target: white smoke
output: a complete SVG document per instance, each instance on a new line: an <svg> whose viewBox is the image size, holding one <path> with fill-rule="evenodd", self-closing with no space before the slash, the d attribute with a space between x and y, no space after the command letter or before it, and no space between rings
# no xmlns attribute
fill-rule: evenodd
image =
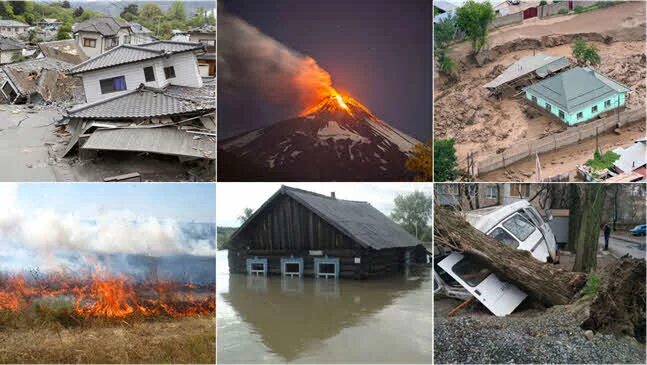
<svg viewBox="0 0 647 365"><path fill-rule="evenodd" d="M67 213L61 214L51 209L39 209L35 211L26 211L19 205L17 184L0 184L0 227L0 257L5 249L26 249L36 252L40 255L48 255L58 250L65 250L81 252L139 254L158 256L174 254L185 254L205 256L215 256L215 246L209 238L195 238L201 234L189 235L183 230L179 222L169 219L160 219L152 217L139 217L128 211L103 211L90 220L77 214Z"/></svg>

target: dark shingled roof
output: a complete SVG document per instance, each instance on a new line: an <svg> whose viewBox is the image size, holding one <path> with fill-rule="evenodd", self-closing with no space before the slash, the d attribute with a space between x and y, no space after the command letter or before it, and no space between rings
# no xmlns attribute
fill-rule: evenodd
<svg viewBox="0 0 647 365"><path fill-rule="evenodd" d="M522 89L543 98L567 113L572 113L622 92L629 92L629 88L589 68L583 67L577 67Z"/></svg>
<svg viewBox="0 0 647 365"><path fill-rule="evenodd" d="M121 45L86 61L76 66L70 70L71 74L81 73L109 67L147 60L187 51L204 50L204 45L199 43L189 42L157 41L138 45Z"/></svg>
<svg viewBox="0 0 647 365"><path fill-rule="evenodd" d="M269 203L281 195L286 195L294 199L350 238L365 247L369 247L377 250L402 247L410 247L419 245L422 243L414 237L403 228L372 206L366 202L343 200L287 186L283 186L271 197L231 236L232 242L255 217L259 215Z"/></svg>
<svg viewBox="0 0 647 365"><path fill-rule="evenodd" d="M125 28L130 29L130 24L122 20L111 17L95 17L87 20L78 24L74 28L74 33L81 31L90 32L94 32L102 34L104 36L112 36L116 35L121 28Z"/></svg>
<svg viewBox="0 0 647 365"><path fill-rule="evenodd" d="M162 90L145 87L139 88L114 97L87 104L82 104L67 111L70 118L93 119L126 119L169 116L197 112L214 110L216 105L206 106L201 103L178 97L168 95Z"/></svg>

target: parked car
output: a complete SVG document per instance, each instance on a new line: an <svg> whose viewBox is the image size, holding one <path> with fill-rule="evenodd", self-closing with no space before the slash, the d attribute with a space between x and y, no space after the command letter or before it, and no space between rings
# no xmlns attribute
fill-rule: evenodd
<svg viewBox="0 0 647 365"><path fill-rule="evenodd" d="M635 236L644 236L647 234L646 232L647 226L646 224L642 224L634 227L629 231Z"/></svg>
<svg viewBox="0 0 647 365"><path fill-rule="evenodd" d="M460 299L465 299L472 295L494 314L498 316L504 316L511 313L528 295L512 284L502 281L494 274L490 272L484 264L475 259L456 252L439 250L434 252L435 259L434 274L434 292ZM466 219L474 227L505 245L522 250L529 251L534 258L543 262L551 261L555 263L559 261L559 253L553 232L547 222L553 218L549 215L544 219L539 213L529 202L522 200L511 204L486 208L467 212Z"/></svg>

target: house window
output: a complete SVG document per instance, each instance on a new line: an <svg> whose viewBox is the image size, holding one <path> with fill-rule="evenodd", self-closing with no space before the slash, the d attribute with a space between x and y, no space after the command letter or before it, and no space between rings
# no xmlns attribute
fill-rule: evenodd
<svg viewBox="0 0 647 365"><path fill-rule="evenodd" d="M576 116L578 120L579 119L582 119L583 117L583 112L578 112Z"/></svg>
<svg viewBox="0 0 647 365"><path fill-rule="evenodd" d="M563 111L559 110L559 114L558 112L560 118L563 119L565 118L565 115Z"/></svg>
<svg viewBox="0 0 647 365"><path fill-rule="evenodd" d="M268 262L267 258L260 258L255 257L255 258L246 258L247 273L250 275L259 275L266 276L268 272Z"/></svg>
<svg viewBox="0 0 647 365"><path fill-rule="evenodd" d="M606 100L604 104L605 108L607 108L611 106L611 100Z"/></svg>
<svg viewBox="0 0 647 365"><path fill-rule="evenodd" d="M546 104L546 110L550 112L551 110L551 105L547 103Z"/></svg>
<svg viewBox="0 0 647 365"><path fill-rule="evenodd" d="M526 183L514 183L510 184L510 196L513 197L529 197L530 193L530 184Z"/></svg>
<svg viewBox="0 0 647 365"><path fill-rule="evenodd" d="M537 102L537 98L535 96L531 96L531 100L536 103Z"/></svg>
<svg viewBox="0 0 647 365"><path fill-rule="evenodd" d="M126 82L125 80L125 76L121 76L108 79L100 80L100 85L102 94L110 93L114 92L127 90Z"/></svg>
<svg viewBox="0 0 647 365"><path fill-rule="evenodd" d="M326 257L322 258L315 258L314 261L315 277L318 278L326 278L324 279L332 278L336 279L338 277L339 273L340 262L339 258L331 258Z"/></svg>
<svg viewBox="0 0 647 365"><path fill-rule="evenodd" d="M86 47L92 48L96 48L96 39L86 38L84 38L83 41L83 46Z"/></svg>
<svg viewBox="0 0 647 365"><path fill-rule="evenodd" d="M173 66L169 66L164 68L165 78L167 79L174 78L176 77L175 73L174 68Z"/></svg>
<svg viewBox="0 0 647 365"><path fill-rule="evenodd" d="M281 257L281 272L282 276L295 277L302 277L304 263L303 258L285 257Z"/></svg>
<svg viewBox="0 0 647 365"><path fill-rule="evenodd" d="M199 42L204 45L210 47L214 47L215 45L215 40L213 39L201 39Z"/></svg>
<svg viewBox="0 0 647 365"><path fill-rule="evenodd" d="M597 113L598 109L597 105L593 106L591 110L593 114L594 113Z"/></svg>
<svg viewBox="0 0 647 365"><path fill-rule="evenodd" d="M489 199L497 199L498 195L498 191L497 186L487 186L486 193L486 198Z"/></svg>
<svg viewBox="0 0 647 365"><path fill-rule="evenodd" d="M145 80L146 82L150 82L155 81L155 77L154 70L152 66L147 66L149 67L144 67Z"/></svg>
<svg viewBox="0 0 647 365"><path fill-rule="evenodd" d="M106 46L106 50L113 48L118 45L118 39L114 37L110 37L112 38L106 38L105 40Z"/></svg>

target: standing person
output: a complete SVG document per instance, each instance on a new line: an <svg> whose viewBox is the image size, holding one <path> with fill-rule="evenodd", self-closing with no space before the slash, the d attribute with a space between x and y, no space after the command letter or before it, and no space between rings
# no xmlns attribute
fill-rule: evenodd
<svg viewBox="0 0 647 365"><path fill-rule="evenodd" d="M609 237L610 239L611 230L610 226L607 224L605 224L603 228L604 238L605 240L604 251L608 251Z"/></svg>

